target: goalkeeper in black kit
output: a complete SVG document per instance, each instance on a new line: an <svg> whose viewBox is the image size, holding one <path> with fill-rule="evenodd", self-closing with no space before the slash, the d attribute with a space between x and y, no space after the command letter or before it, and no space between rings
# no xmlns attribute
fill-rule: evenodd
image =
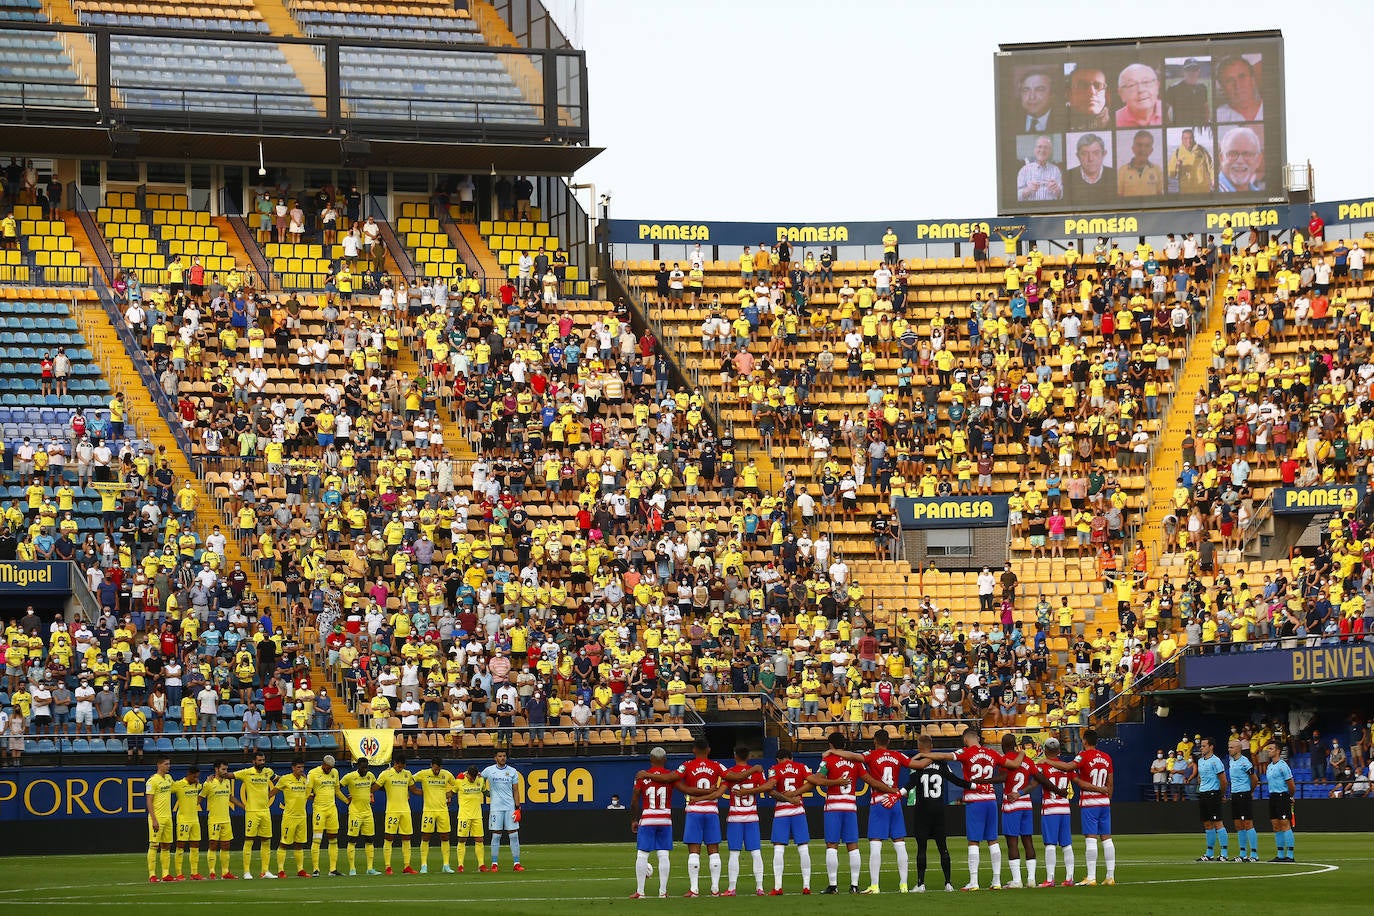
<svg viewBox="0 0 1374 916"><path fill-rule="evenodd" d="M947 844L946 817L946 799L947 785L952 784L967 788L968 783L952 773L947 763L940 761L913 771L904 789L908 814L908 832L917 842L916 870L917 878L914 892L923 893L926 889L927 851L928 841L934 840L938 851L945 884L944 889L948 892L954 891L951 869L951 859ZM919 753L932 751L932 739L925 734L918 738Z"/></svg>

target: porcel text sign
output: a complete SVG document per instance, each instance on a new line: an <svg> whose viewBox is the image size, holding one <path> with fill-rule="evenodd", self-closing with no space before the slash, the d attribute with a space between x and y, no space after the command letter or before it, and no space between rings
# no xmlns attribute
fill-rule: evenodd
<svg viewBox="0 0 1374 916"><path fill-rule="evenodd" d="M952 496L931 498L915 497L898 498L896 508L900 525L905 530L943 528L989 527L1006 525L1008 520L1008 499L1004 496Z"/></svg>
<svg viewBox="0 0 1374 916"><path fill-rule="evenodd" d="M22 593L65 594L70 593L69 563L65 561L40 561L36 562L4 561L0 563L0 594Z"/></svg>
<svg viewBox="0 0 1374 916"><path fill-rule="evenodd" d="M1207 656L1187 656L1183 662L1183 688L1188 689L1257 684L1347 681L1374 678L1374 645L1355 643L1345 645L1250 651Z"/></svg>
<svg viewBox="0 0 1374 916"><path fill-rule="evenodd" d="M704 246L743 247L787 241L795 248L879 245L889 226L902 244L966 241L979 229L988 234L996 254L1000 254L999 238L1036 240L1111 237L1161 236L1171 232L1219 235L1227 225L1238 231L1255 228L1266 231L1300 229L1305 235L1312 210L1316 211L1323 221L1332 225L1374 221L1374 199L1357 199L1304 205L1277 203L1246 207L1222 207L1157 210L1081 210L1065 215L1024 215L1014 218L986 216L931 220L853 221L806 223L664 219L611 219L610 234L612 244L700 244Z"/></svg>
<svg viewBox="0 0 1374 916"><path fill-rule="evenodd" d="M1364 488L1356 485L1333 485L1310 487L1285 487L1274 490L1272 503L1274 514L1312 514L1334 512L1354 507L1364 495Z"/></svg>

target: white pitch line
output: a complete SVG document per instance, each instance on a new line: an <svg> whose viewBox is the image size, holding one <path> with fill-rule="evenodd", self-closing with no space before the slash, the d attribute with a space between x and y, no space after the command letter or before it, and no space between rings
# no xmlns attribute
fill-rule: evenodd
<svg viewBox="0 0 1374 916"><path fill-rule="evenodd" d="M129 906L129 902L106 899L93 901L86 898L66 897L41 900L18 900L7 902L7 905L41 906L56 903L78 902L85 906ZM227 902L224 897L212 899L185 898L174 900L143 900L137 905L163 905L183 907L222 906ZM278 901L284 904L320 905L344 903L355 904L376 904L377 897L359 898L348 898L330 897L323 899L295 899ZM567 902L568 897L500 897L499 902ZM415 898L403 898L387 895L386 903L401 903L432 904L436 902L433 897ZM628 895L621 896L577 897L576 901L610 901L627 899ZM241 903L252 903L256 901L246 900Z"/></svg>
<svg viewBox="0 0 1374 916"><path fill-rule="evenodd" d="M1338 866L1333 864L1315 863L1298 863L1299 867L1306 866L1316 870L1262 874L1246 874L1199 878L1158 879L1150 880L1117 882L1124 885L1143 885L1193 883L1216 881L1249 880L1256 880L1320 875L1340 870Z"/></svg>

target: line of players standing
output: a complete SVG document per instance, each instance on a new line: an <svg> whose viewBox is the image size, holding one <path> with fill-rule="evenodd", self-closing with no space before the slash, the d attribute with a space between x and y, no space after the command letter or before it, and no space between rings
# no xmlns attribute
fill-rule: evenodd
<svg viewBox="0 0 1374 916"><path fill-rule="evenodd" d="M963 786L970 880L963 890L978 891L982 844L988 845L992 888L1054 887L1057 853L1063 854L1063 886L1073 886L1074 862L1068 797L1071 785L1078 796L1086 853L1086 876L1077 886L1096 886L1099 849L1105 861L1105 885L1114 885L1116 858L1109 817L1114 776L1111 758L1096 748L1097 734L1090 728L1083 733L1084 750L1071 762L1060 761L1058 741L1045 741L1043 761L1032 761L1033 742L1025 737L1019 750L1014 736L1004 736L1000 752L983 746L980 733L971 727L963 733L964 746L956 753L934 752L929 737L921 736L915 757L890 749L886 730L874 733L872 749L862 754L848 750L845 735L836 731L828 737L829 749L814 772L782 749L770 770L749 763L747 750L737 750L732 768L710 759L710 746L703 738L694 744L694 757L675 770L665 768L666 753L659 747L651 751L649 768L636 774L632 805L637 845L635 898L644 898L646 881L653 874L656 854L660 897L667 897L672 843L672 790L687 797L683 842L688 846L688 897L700 896L701 846L706 846L712 896L736 896L741 852L751 853L757 895L782 895L785 847L796 845L805 895L811 893L810 837L802 796L813 787L824 789L825 894L838 894L840 846L847 851L851 893L880 893L883 842L893 843L901 893L926 891L928 842L935 841L947 891L954 891L945 825L947 785ZM773 887L765 892L757 798L766 794L776 801L770 839L773 845ZM860 783L869 785L869 884L862 890L856 791ZM1046 848L1044 880L1038 883L1031 790L1037 784L1043 789L1041 836ZM725 844L730 852L726 890L721 890L719 798L729 795ZM1010 881L1003 886L996 784L1004 784L1000 823L1010 860ZM909 886L908 826L902 803L911 813L911 831L918 843L916 885ZM961 763L962 779L949 770L952 760ZM904 771L911 771L906 786L899 787Z"/></svg>

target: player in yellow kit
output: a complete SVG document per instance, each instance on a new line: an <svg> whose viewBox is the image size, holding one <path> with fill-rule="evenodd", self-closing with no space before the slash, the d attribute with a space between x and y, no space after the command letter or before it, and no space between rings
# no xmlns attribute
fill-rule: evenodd
<svg viewBox="0 0 1374 916"><path fill-rule="evenodd" d="M384 836L382 855L385 875L392 875L391 861L393 844L400 840L402 851L403 874L417 874L410 864L411 840L413 829L409 797L416 778L405 769L405 756L397 751L392 758L392 766L377 776L377 787L383 790L386 798Z"/></svg>
<svg viewBox="0 0 1374 916"><path fill-rule="evenodd" d="M308 775L309 788L312 797L313 819L311 846L313 876L318 877L320 873L321 841L325 841L328 846L328 875L339 878L338 863L339 849L338 844L339 820L336 800L340 783L341 774L335 766L335 758L329 754L323 758L322 765L311 770Z"/></svg>
<svg viewBox="0 0 1374 916"><path fill-rule="evenodd" d="M277 780L273 787L273 793L282 795L281 835L277 851L277 877L284 879L287 850L294 850L297 867L297 877L310 877L304 866L308 835L307 804L311 797L311 790L303 759L295 758L292 762L290 772Z"/></svg>
<svg viewBox="0 0 1374 916"><path fill-rule="evenodd" d="M276 875L270 871L270 861L272 830L270 810L272 788L276 774L265 765L265 755L257 751L253 757L253 766L234 772L234 779L241 784L240 802L245 811L245 828L243 854L243 879L252 880L252 853L255 845L261 845L263 857L263 878L276 879Z"/></svg>
<svg viewBox="0 0 1374 916"><path fill-rule="evenodd" d="M208 837L208 875L211 880L216 879L217 863L223 866L221 878L233 880L238 877L232 873L230 845L232 841L232 825L229 812L238 804L234 797L234 779L230 776L227 762L217 759L213 765L213 775L201 784L200 797L206 800Z"/></svg>
<svg viewBox="0 0 1374 916"><path fill-rule="evenodd" d="M448 806L457 783L452 774L443 768L441 759L434 758L429 769L417 774L416 781L420 784L422 797L420 856L420 874L428 874L428 856L431 843L437 838L441 842L442 873L454 873L450 865L450 846L449 835L451 826Z"/></svg>
<svg viewBox="0 0 1374 916"><path fill-rule="evenodd" d="M359 845L365 846L366 873L371 876L380 874L374 867L375 841L375 825L372 807L372 799L375 789L376 777L369 772L367 757L359 757L355 762L355 770L342 777L337 797L348 804L348 854L349 876L357 876L356 852Z"/></svg>
<svg viewBox="0 0 1374 916"><path fill-rule="evenodd" d="M199 872L201 834L200 819L200 805L201 789L198 765L188 765L186 776L173 784L172 793L175 801L176 827L175 880L180 881L185 879L183 868L186 854L189 850L191 862L190 880L200 881L204 878Z"/></svg>
<svg viewBox="0 0 1374 916"><path fill-rule="evenodd" d="M144 803L148 813L149 845L147 860L150 883L173 880L171 873L171 861L173 845L172 789L175 781L170 777L170 757L160 756L156 763L156 772L145 782ZM161 863L161 873L163 877L159 878L159 852Z"/></svg>
<svg viewBox="0 0 1374 916"><path fill-rule="evenodd" d="M476 860L479 866L484 862L483 836L484 832L482 806L489 790L486 780L481 777L478 767L473 765L455 780L454 791L458 801L457 824L456 836L459 844L457 872L463 872L468 847L476 845Z"/></svg>

